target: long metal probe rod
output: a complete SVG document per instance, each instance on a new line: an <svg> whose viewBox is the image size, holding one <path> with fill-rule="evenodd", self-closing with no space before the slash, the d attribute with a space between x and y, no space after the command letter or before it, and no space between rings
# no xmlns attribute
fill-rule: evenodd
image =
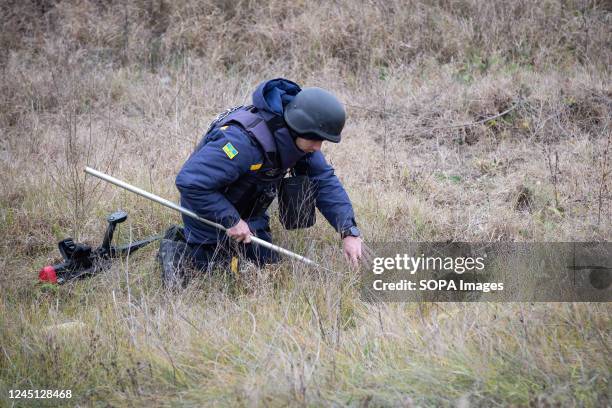
<svg viewBox="0 0 612 408"><path fill-rule="evenodd" d="M85 172L108 182L165 206L175 210L208 225L223 231L228 230L220 224L210 221L199 216L195 213L177 204L118 179L89 167L85 167ZM256 244L295 259L309 265L320 267L317 263L307 258L279 246L270 243L255 236L251 236L251 241Z"/></svg>

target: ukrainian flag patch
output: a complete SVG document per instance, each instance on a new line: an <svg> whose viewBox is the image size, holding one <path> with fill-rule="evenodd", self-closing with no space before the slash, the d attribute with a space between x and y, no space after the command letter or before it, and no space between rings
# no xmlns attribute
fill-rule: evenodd
<svg viewBox="0 0 612 408"><path fill-rule="evenodd" d="M223 148L223 150L229 158L229 159L233 159L239 152L237 150L232 144L228 142Z"/></svg>

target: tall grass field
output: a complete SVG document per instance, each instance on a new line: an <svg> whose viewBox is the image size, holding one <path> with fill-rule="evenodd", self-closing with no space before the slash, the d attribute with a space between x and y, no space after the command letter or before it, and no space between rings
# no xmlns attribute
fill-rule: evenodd
<svg viewBox="0 0 612 408"><path fill-rule="evenodd" d="M231 106L250 103L252 90L264 80L281 77L331 90L346 105L347 119L341 144L324 144L323 150L353 202L359 226L367 242L483 241L559 242L612 240L612 3L601 0L337 0L333 1L223 0L3 0L0 5L0 407L286 407L611 407L611 303L371 303L360 300L358 272L345 264L339 237L319 213L317 225L307 230L284 231L272 206L274 242L309 257L336 272L314 269L289 260L259 269L245 261L237 275L220 271L195 277L186 289L173 293L163 288L155 243L114 263L110 269L91 278L59 286L38 283L38 269L59 260L57 242L66 237L97 246L102 239L106 215L121 208L130 214L115 235L120 244L157 234L182 221L178 213L84 174L87 165L178 203L175 176L215 116ZM11 398L15 390L70 390L71 398Z"/></svg>

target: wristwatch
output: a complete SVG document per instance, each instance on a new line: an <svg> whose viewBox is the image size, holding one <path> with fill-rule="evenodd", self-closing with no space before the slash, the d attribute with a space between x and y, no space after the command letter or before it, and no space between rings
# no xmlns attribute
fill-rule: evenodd
<svg viewBox="0 0 612 408"><path fill-rule="evenodd" d="M356 226L353 226L349 228L342 231L341 234L341 239L343 239L349 236L355 237L359 237L361 236L361 232L360 231Z"/></svg>

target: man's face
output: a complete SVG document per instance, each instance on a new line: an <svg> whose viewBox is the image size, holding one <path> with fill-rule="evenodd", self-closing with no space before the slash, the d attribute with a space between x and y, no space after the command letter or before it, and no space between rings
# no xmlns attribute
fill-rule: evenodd
<svg viewBox="0 0 612 408"><path fill-rule="evenodd" d="M300 137L296 137L295 142L298 148L303 151L307 153L312 153L320 150L322 145L323 141L319 140L313 140L305 139Z"/></svg>

